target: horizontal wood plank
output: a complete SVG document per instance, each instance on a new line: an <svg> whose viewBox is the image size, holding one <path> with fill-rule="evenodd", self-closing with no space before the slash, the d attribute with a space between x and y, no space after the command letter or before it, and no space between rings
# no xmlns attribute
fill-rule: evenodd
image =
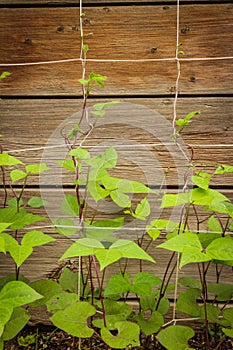
<svg viewBox="0 0 233 350"><path fill-rule="evenodd" d="M31 5L62 5L77 4L80 2L77 0L0 0L0 5L16 5L20 4ZM123 5L133 3L146 3L146 4L159 2L160 3L164 3L164 6L168 6L167 3L175 3L178 1L176 0L168 0L170 1L164 0L111 0L83 0L83 5L90 4L101 5L106 3L112 6L114 4L120 4L122 3ZM205 0L208 2L222 2L219 0ZM192 3L194 0L185 0L186 4L188 2ZM180 0L181 5L183 1L184 0ZM198 0L195 0L195 2L198 2Z"/></svg>
<svg viewBox="0 0 233 350"><path fill-rule="evenodd" d="M114 146L119 154L119 160L116 175L123 178L128 177L136 180L145 181L150 185L160 186L165 171L169 169L166 181L167 185L176 186L180 183L187 161L176 148L171 138L172 128L173 98L139 99L123 99L121 103L108 108L105 116L100 119L95 128L83 145L90 148L91 154L98 154L105 151L107 147ZM26 163L45 162L49 163L52 169L50 177L46 177L47 185L52 185L54 181L53 174L61 169L54 163L54 159L65 159L67 150L60 132L68 133L75 123L79 122L82 106L82 101L77 99L46 100L40 99L33 100L27 99L18 100L10 99L4 99L0 102L2 145L4 150L9 151ZM201 114L194 117L193 122L185 128L182 134L183 142L192 146L194 153L194 161L198 168L207 169L212 172L220 164L233 164L232 152L233 112L233 98L217 98L178 98L177 113L181 119L191 111L199 110ZM64 171L60 176L63 185L74 183L72 175ZM224 185L232 186L232 174L224 175ZM108 101L108 99L100 100L89 99L90 111L90 119L92 106L99 102ZM213 181L214 185L222 185L222 177L215 177ZM29 179L29 184L38 184L38 178ZM190 149L183 144L183 149L190 155ZM87 128L86 122L82 122L83 128ZM45 146L50 148L43 154Z"/></svg>
<svg viewBox="0 0 233 350"><path fill-rule="evenodd" d="M85 7L84 30L85 34L92 33L85 40L89 45L88 59L127 60L174 58L176 42L176 5L171 5L167 7L152 5L154 6L119 6L106 8L100 7ZM58 60L78 58L80 53L79 8L24 8L10 9L6 8L1 10L1 25L0 29L1 53L1 63L17 63ZM233 26L232 22L233 4L195 5L181 5L180 14L180 41L184 52L183 59L207 57L216 58L221 56L232 57L233 38ZM93 94L109 95L114 94L173 94L177 72L176 61L130 62L98 62L88 61L87 66L87 74L93 71L110 77L104 89L94 89ZM1 71L8 69L13 73L1 83L1 95L81 95L81 89L77 81L81 74L81 61L46 65L15 67L1 67ZM186 61L181 61L180 93L192 94L207 93L232 93L232 60Z"/></svg>

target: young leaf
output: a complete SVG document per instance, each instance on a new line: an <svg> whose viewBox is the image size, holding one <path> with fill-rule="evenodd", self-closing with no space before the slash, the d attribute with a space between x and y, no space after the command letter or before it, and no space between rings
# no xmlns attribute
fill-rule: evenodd
<svg viewBox="0 0 233 350"><path fill-rule="evenodd" d="M154 263L155 262L153 258L149 255L140 247L134 242L129 240L119 239L119 240L115 242L111 245L109 249L111 250L115 250L119 251L122 255L122 257L129 258L133 258L137 259L146 260Z"/></svg>
<svg viewBox="0 0 233 350"><path fill-rule="evenodd" d="M103 154L97 156L92 158L93 159L86 160L86 163L94 168L99 168L97 169L104 168L112 168L116 166L118 156L116 151L113 147L109 147Z"/></svg>
<svg viewBox="0 0 233 350"><path fill-rule="evenodd" d="M219 165L215 172L215 174L221 174L232 173L233 171L233 166L225 165Z"/></svg>
<svg viewBox="0 0 233 350"><path fill-rule="evenodd" d="M12 307L9 305L5 305L0 303L0 338L2 337L4 330L4 328L7 323L10 319L13 312L13 307Z"/></svg>
<svg viewBox="0 0 233 350"><path fill-rule="evenodd" d="M77 197L69 194L66 194L61 204L61 211L65 214L69 215L73 217L77 217L79 213L79 206L78 202Z"/></svg>
<svg viewBox="0 0 233 350"><path fill-rule="evenodd" d="M87 326L87 321L89 317L93 316L96 312L95 308L87 302L78 302L71 305L66 308L67 309L57 311L50 319L55 326L59 328L73 336L81 338L90 338L95 331Z"/></svg>
<svg viewBox="0 0 233 350"><path fill-rule="evenodd" d="M114 191L110 191L110 196L114 203L116 203L119 207L124 208L129 208L131 206L131 202L129 196L117 190L112 190Z"/></svg>
<svg viewBox="0 0 233 350"><path fill-rule="evenodd" d="M63 292L62 292L52 296L46 303L47 308L49 312L53 312L54 313L60 310L64 310L65 309L69 306L78 302L79 297L77 293Z"/></svg>
<svg viewBox="0 0 233 350"><path fill-rule="evenodd" d="M62 290L61 286L57 283L51 280L38 280L36 281L31 283L30 285L35 291L39 293L41 297L40 300L36 301L29 306L33 307L37 307L40 306L45 305L48 300L55 295L61 292Z"/></svg>
<svg viewBox="0 0 233 350"><path fill-rule="evenodd" d="M0 233L1 233L11 225L13 223L0 222Z"/></svg>
<svg viewBox="0 0 233 350"><path fill-rule="evenodd" d="M215 284L208 284L207 286L208 292L213 293L214 293L217 301L225 301L230 300L233 296L233 285L229 284L217 283L213 283Z"/></svg>
<svg viewBox="0 0 233 350"><path fill-rule="evenodd" d="M213 259L220 260L232 260L233 254L233 238L229 236L225 236L227 237L221 237L216 239L210 243L206 249L206 253Z"/></svg>
<svg viewBox="0 0 233 350"><path fill-rule="evenodd" d="M20 160L6 153L1 153L0 156L0 166L12 166L16 165L23 164Z"/></svg>
<svg viewBox="0 0 233 350"><path fill-rule="evenodd" d="M143 312L138 314L137 318L136 318L139 325L143 333L148 336L154 333L157 333L162 325L164 324L164 319L162 315L157 311L153 311L149 319L145 319L144 317L144 313Z"/></svg>
<svg viewBox="0 0 233 350"><path fill-rule="evenodd" d="M35 301L42 298L42 296L29 286L25 283L20 281L13 281L8 283L2 288L2 289L0 293L0 304L2 305L9 306L13 308L25 305Z"/></svg>
<svg viewBox="0 0 233 350"><path fill-rule="evenodd" d="M76 169L74 165L74 163L72 159L67 159L63 160L57 160L56 163L62 167L69 170L75 171Z"/></svg>
<svg viewBox="0 0 233 350"><path fill-rule="evenodd" d="M149 284L150 287L153 287L161 284L162 282L162 280L153 274L146 272L138 272L134 277L133 282L134 284L139 283L145 283Z"/></svg>
<svg viewBox="0 0 233 350"><path fill-rule="evenodd" d="M54 224L57 232L65 236L70 237L68 236L73 236L77 231L76 225L74 221L68 218L60 218L56 220L55 220Z"/></svg>
<svg viewBox="0 0 233 350"><path fill-rule="evenodd" d="M80 239L71 245L62 256L60 259L61 260L67 258L82 256L87 256L96 254L95 253L96 249L104 249L104 246L97 240L89 238L84 238Z"/></svg>
<svg viewBox="0 0 233 350"><path fill-rule="evenodd" d="M197 303L196 299L200 297L201 291L198 289L191 288L186 291L181 293L180 292L177 302L177 310L178 310L192 316L193 317L199 317L200 315L200 308Z"/></svg>
<svg viewBox="0 0 233 350"><path fill-rule="evenodd" d="M202 247L197 234L191 232L187 232L182 234L181 234L174 237L157 246L157 248L162 248L182 253L183 249L186 247L197 248L201 251Z"/></svg>
<svg viewBox="0 0 233 350"><path fill-rule="evenodd" d="M5 248L7 252L9 252L14 261L18 268L19 267L20 267L27 258L32 254L33 250L31 246L22 246L11 236L7 234L4 234L5 244Z"/></svg>
<svg viewBox="0 0 233 350"><path fill-rule="evenodd" d="M0 234L0 252L5 253L6 253L5 246L5 241L4 236L1 236Z"/></svg>
<svg viewBox="0 0 233 350"><path fill-rule="evenodd" d="M207 190L209 187L210 178L211 178L210 174L201 172L200 171L199 176L192 176L192 182L197 186L205 190Z"/></svg>
<svg viewBox="0 0 233 350"><path fill-rule="evenodd" d="M193 246L188 246L190 247L185 247L183 248L180 262L180 268L190 263L202 262L206 262L212 260L211 256L203 252L202 253L202 248L200 248Z"/></svg>
<svg viewBox="0 0 233 350"><path fill-rule="evenodd" d="M9 71L5 71L1 73L0 76L0 80L4 79L12 74L13 73L7 72Z"/></svg>
<svg viewBox="0 0 233 350"><path fill-rule="evenodd" d="M42 231L37 230L33 230L24 234L24 235L21 242L21 246L32 247L40 246L51 242L55 241L55 239L48 235L43 233Z"/></svg>
<svg viewBox="0 0 233 350"><path fill-rule="evenodd" d="M89 159L90 157L90 153L85 149L81 148L77 148L75 149L71 149L73 150L69 151L69 155L74 157L79 160Z"/></svg>
<svg viewBox="0 0 233 350"><path fill-rule="evenodd" d="M165 194L162 199L161 208L173 207L182 205L190 203L191 199L191 194L189 193L180 193L176 194Z"/></svg>
<svg viewBox="0 0 233 350"><path fill-rule="evenodd" d="M95 250L95 255L100 264L100 269L102 270L113 263L121 259L122 255L121 252L112 250L102 249L97 249L99 250Z"/></svg>
<svg viewBox="0 0 233 350"><path fill-rule="evenodd" d="M170 350L178 350L176 349L183 350L188 350L189 348L188 344L188 340L194 336L195 334L194 330L192 328L185 326L176 325L172 325L160 331L158 335L157 336L158 341L167 349Z"/></svg>
<svg viewBox="0 0 233 350"><path fill-rule="evenodd" d="M78 293L78 273L76 272L71 271L69 268L64 268L64 269L59 279L59 283L61 286L63 290L68 291L74 293Z"/></svg>
<svg viewBox="0 0 233 350"><path fill-rule="evenodd" d="M131 284L130 283L129 274L127 273L123 275L120 273L115 274L111 275L108 281L104 291L104 295L105 297L113 295L118 295L129 292Z"/></svg>
<svg viewBox="0 0 233 350"><path fill-rule="evenodd" d="M41 197L33 196L33 197L29 199L28 204L30 206L34 208L39 208L43 206L49 202L46 201L41 199Z"/></svg>
<svg viewBox="0 0 233 350"><path fill-rule="evenodd" d="M30 318L28 311L22 308L19 307L14 309L10 319L5 326L4 331L2 337L4 341L7 341L14 338L25 326L28 322Z"/></svg>
<svg viewBox="0 0 233 350"><path fill-rule="evenodd" d="M12 183L14 183L19 180L23 179L27 177L27 174L23 171L16 169L15 169L10 172L10 176Z"/></svg>
<svg viewBox="0 0 233 350"><path fill-rule="evenodd" d="M26 170L27 174L38 174L43 172L49 170L49 169L45 163L40 163L42 164L32 164L26 165Z"/></svg>
<svg viewBox="0 0 233 350"><path fill-rule="evenodd" d="M136 346L140 346L139 333L140 335L140 329L138 325L134 323L126 321L119 321L121 322L116 322L115 326L118 332L118 334L114 336L110 331L106 328L105 327L101 329L101 336L104 342L109 346L113 348L121 349L125 348L130 345L130 346L134 347Z"/></svg>
<svg viewBox="0 0 233 350"><path fill-rule="evenodd" d="M210 231L218 233L222 233L222 227L219 221L220 220L217 220L214 216L213 214L208 220L207 222L207 226Z"/></svg>
<svg viewBox="0 0 233 350"><path fill-rule="evenodd" d="M151 215L150 214L150 205L146 197L141 200L141 201L137 206L135 212L135 214L133 214L134 217L139 219L142 220L146 220L147 216Z"/></svg>

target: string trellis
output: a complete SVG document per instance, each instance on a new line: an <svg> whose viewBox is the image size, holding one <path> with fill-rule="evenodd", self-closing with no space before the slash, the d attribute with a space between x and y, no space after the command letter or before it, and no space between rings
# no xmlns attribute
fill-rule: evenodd
<svg viewBox="0 0 233 350"><path fill-rule="evenodd" d="M209 61L228 60L232 60L233 56L205 57L193 57L189 58L179 57L179 36L180 14L180 1L177 0L176 36L176 52L175 57L169 57L158 59L154 58L148 59L105 59L107 58L93 59L87 58L83 53L82 49L84 36L82 22L83 7L82 0L80 0L80 31L81 47L80 56L69 59L33 62L15 63L0 63L0 67L32 66L41 65L46 65L64 63L81 62L82 66L82 78L85 79L86 63L91 62L129 62L148 63L155 62L164 62L171 61L177 63L177 73L175 85L175 94L173 104L173 129L175 134L176 130L177 106L179 88L179 84L181 73L181 66L182 62L195 61ZM179 255L178 253L175 275L175 280L174 303L172 320L166 324L175 323L181 321L191 321L197 318L176 319L176 302L178 289L179 267ZM64 147L64 144L60 145L36 147L32 147L21 149L13 149L8 151L8 153L16 153L34 151ZM233 144L200 144L191 145L189 146L201 147L233 147ZM132 230L136 232L137 228L140 232L145 228L128 227L124 229L128 231ZM148 144L144 143L139 146L161 146L161 144L152 143ZM35 227L29 229L45 228L47 229L55 227L51 225ZM125 143L122 147L139 147L131 144L125 146ZM175 143L166 143L163 146L171 145ZM95 148L96 146L88 146L88 148ZM78 229L81 226L74 226ZM108 146L98 146L103 148ZM101 227L101 231L106 228ZM117 147L119 148L122 146L118 145ZM184 191L186 185L184 183ZM85 148L85 145L81 146ZM85 90L83 92L85 95ZM95 230L99 228L95 228Z"/></svg>

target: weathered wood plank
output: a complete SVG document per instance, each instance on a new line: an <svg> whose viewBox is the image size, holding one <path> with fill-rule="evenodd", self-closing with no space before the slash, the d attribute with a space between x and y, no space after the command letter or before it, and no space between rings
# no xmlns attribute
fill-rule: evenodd
<svg viewBox="0 0 233 350"><path fill-rule="evenodd" d="M84 144L89 147L92 154L102 152L111 145L115 146L119 154L119 161L116 173L118 177L128 177L135 180L146 181L151 185L160 186L164 170L170 169L166 179L168 185L178 186L179 179L177 173L182 175L187 162L184 157L179 158L180 153L171 144L168 148L166 144L171 142L172 127L173 99L167 98L139 99L124 99L122 103L108 108L106 115L99 120L95 129ZM47 179L47 184L54 184L53 172L58 172L53 159L63 159L66 155L66 147L51 149L42 158L44 145L52 146L65 144L60 130L68 132L79 119L83 101L73 99L49 100L38 99L34 100L26 99L21 100L3 99L0 104L1 116L1 125L0 132L3 136L1 143L4 149L10 151L28 149L36 149L23 152L11 152L26 163L44 161L49 163L52 159L52 168L51 177ZM184 131L182 136L185 143L193 145L194 159L199 168L206 168L212 171L216 168L217 164L233 164L232 147L232 140L233 122L232 118L233 108L233 98L217 98L179 98L177 108L179 117L183 117L191 111L200 110L201 114L195 117L193 121ZM60 174L63 184L73 184L73 177L65 172ZM230 174L224 177L224 184L232 187L232 175ZM107 99L95 100L90 99L89 103L90 107L99 102L108 101ZM213 184L222 186L222 179L215 177ZM38 179L33 177L29 183L38 184ZM83 123L83 128L86 128L86 123ZM182 146L185 151L186 146Z"/></svg>
<svg viewBox="0 0 233 350"><path fill-rule="evenodd" d="M80 2L77 0L0 0L0 5L16 5L20 4L35 5L62 5L77 4ZM83 5L90 4L101 5L106 3L111 5L116 4L122 3L123 4L138 3L142 4L143 3L154 3L159 2L159 3L163 2L165 6L168 6L167 3L172 3L172 2L176 3L178 1L176 0L168 0L170 1L164 0L112 0L83 0ZM214 2L222 2L219 0L207 0L205 1ZM185 0L186 4L188 2L193 2L194 0ZM184 0L180 0L181 5L183 1ZM198 2L198 0L195 0L195 2Z"/></svg>
<svg viewBox="0 0 233 350"><path fill-rule="evenodd" d="M94 33L86 38L90 48L88 59L130 60L135 59L163 59L167 57L174 57L176 42L176 5L171 5L167 7L155 6L123 6L109 7L85 8L84 33ZM79 14L79 8L36 8L8 9L1 9L1 21L0 34L2 63L15 63L43 61L78 58L80 49L79 28L78 20ZM231 56L233 44L232 4L200 5L181 5L180 37L185 55L181 58ZM126 95L135 94L166 94L173 93L177 73L176 62L170 61L155 62L87 62L87 74L92 71L109 76L109 80L104 89L93 90L94 94L122 94ZM81 75L81 61L68 63L21 67L4 67L12 72L11 76L1 83L1 95L25 95L55 95L80 94L81 90L77 82ZM196 94L201 93L232 93L232 60L227 60L211 61L183 61L181 67L180 92Z"/></svg>

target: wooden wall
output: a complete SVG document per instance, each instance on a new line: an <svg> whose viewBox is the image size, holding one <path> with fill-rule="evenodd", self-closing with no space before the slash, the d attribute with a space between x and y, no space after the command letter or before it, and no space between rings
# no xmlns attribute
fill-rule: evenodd
<svg viewBox="0 0 233 350"><path fill-rule="evenodd" d="M173 106L177 69L175 60L155 60L144 62L138 59L157 59L174 58L176 45L176 1L83 0L83 9L85 13L83 29L86 34L93 33L85 38L89 46L88 59L98 59L99 61L87 61L86 73L94 72L108 76L104 89L94 88L89 100L90 107L97 102L117 99L125 102L110 114L112 123L104 119L100 128L91 136L90 145L115 144L118 138L138 144L148 144L143 152L133 147L125 147L116 172L119 176L145 180L151 185L157 187L161 184L161 178L154 177L156 165L160 177L162 169L169 169L166 186L174 192L181 183L177 174L187 162L182 159L179 167L174 161L176 151L165 147L161 144L160 135L167 132L165 123L171 123L173 116ZM81 77L82 69L80 61L49 64L10 66L6 64L71 59L80 57L79 0L0 0L0 63L7 66L0 66L0 72L7 70L11 72L11 76L1 81L0 126L4 150L21 150L32 147L31 151L10 153L20 157L24 162L40 162L43 152L42 148L50 139L53 132L58 129L75 113L82 109L82 96L80 84L76 81ZM233 165L232 141L233 129L233 59L214 60L218 57L233 56L233 1L180 1L180 24L179 39L183 51L177 108L178 117L183 117L191 111L200 109L201 115L184 131L183 138L184 142L193 145L195 163L201 168L206 162L208 170L212 170L220 163ZM23 269L27 277L34 279L44 276L56 267L58 258L69 244L70 240L59 237L56 243L38 249ZM60 190L57 185L56 174L49 178L43 193L47 192L53 200L54 208L50 213L59 216L56 205L58 201ZM221 178L215 178L211 185L233 198L232 174ZM39 178L33 178L26 188L26 195L39 194ZM159 257L152 251L157 261L154 272L162 275L165 257ZM62 173L63 184L68 192L71 179ZM0 275L2 276L11 270L10 265L4 266L0 265ZM232 280L230 268L225 274L225 280ZM204 58L209 60L185 60L186 58ZM157 160L157 165L149 164L152 158ZM48 228L46 232L54 233L54 229ZM187 273L197 274L192 269ZM145 152L150 158L144 158ZM129 268L134 272L134 265Z"/></svg>

